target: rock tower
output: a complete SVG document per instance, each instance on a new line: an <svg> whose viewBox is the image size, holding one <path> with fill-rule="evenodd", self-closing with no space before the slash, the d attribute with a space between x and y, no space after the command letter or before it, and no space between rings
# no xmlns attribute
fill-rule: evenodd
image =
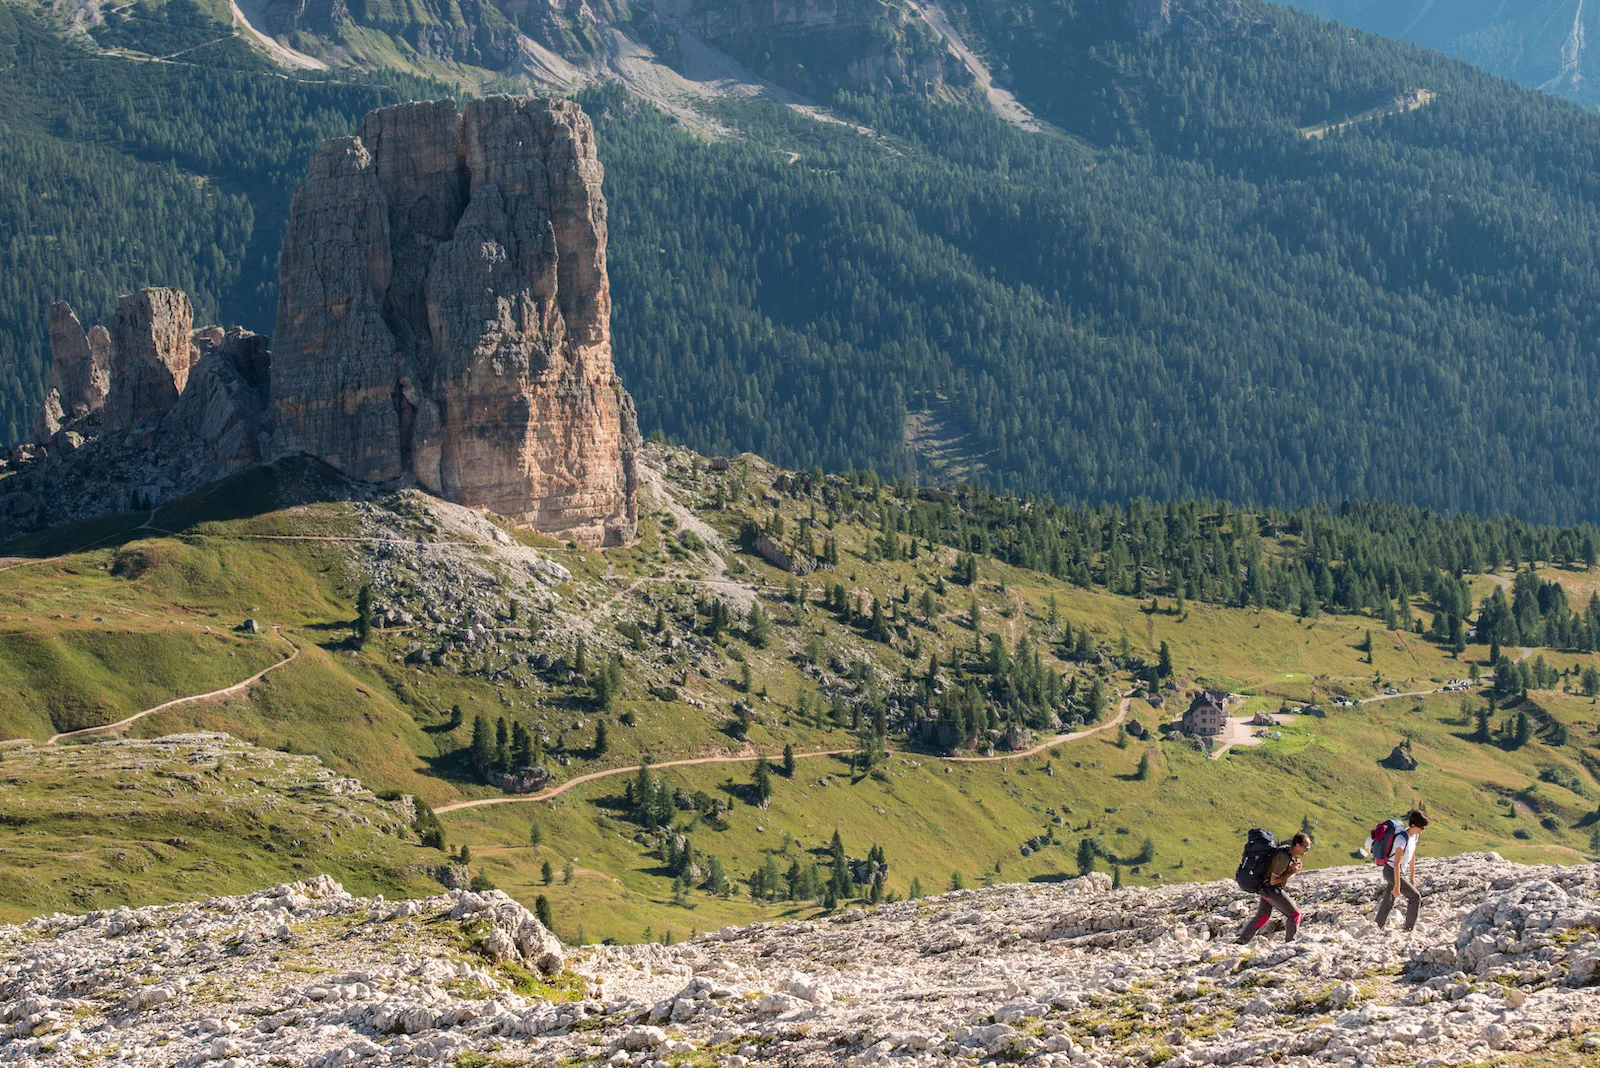
<svg viewBox="0 0 1600 1068"><path fill-rule="evenodd" d="M592 125L578 106L568 101L497 96L459 106L452 100L403 104L368 114L358 135L325 141L311 161L307 180L294 197L282 252L270 395L274 454L311 453L353 477L380 482L409 478L445 499L490 510L562 538L596 546L627 541L635 529L635 453L639 441L633 405L613 370L606 256L607 221Z"/></svg>

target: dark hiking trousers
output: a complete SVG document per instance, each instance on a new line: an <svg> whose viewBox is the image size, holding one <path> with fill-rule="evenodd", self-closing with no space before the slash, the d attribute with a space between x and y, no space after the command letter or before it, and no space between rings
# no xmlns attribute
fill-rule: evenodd
<svg viewBox="0 0 1600 1068"><path fill-rule="evenodd" d="M1261 929L1265 927L1270 919L1274 908L1283 914L1285 926L1286 941L1294 940L1301 915L1300 911L1282 887L1270 887L1262 894L1258 911L1255 917L1245 925L1238 938L1239 944L1248 944Z"/></svg>
<svg viewBox="0 0 1600 1068"><path fill-rule="evenodd" d="M1381 929L1385 926L1390 912L1394 905L1395 869L1391 866L1386 866L1383 870L1384 883L1377 910L1376 923ZM1406 917L1403 930L1410 931L1415 927L1420 909L1420 894L1409 881L1402 877L1399 881L1400 892L1406 900Z"/></svg>

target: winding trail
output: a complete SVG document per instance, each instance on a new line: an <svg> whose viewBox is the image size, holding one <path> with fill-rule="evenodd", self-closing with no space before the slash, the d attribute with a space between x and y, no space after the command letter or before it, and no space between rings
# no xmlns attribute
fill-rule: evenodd
<svg viewBox="0 0 1600 1068"><path fill-rule="evenodd" d="M271 672L297 659L301 650L274 625L274 633L291 647L290 654L242 681L226 687L204 693L180 697L134 714L116 722L54 734L45 743L53 745L63 740L119 730L146 716L180 705L243 693Z"/></svg>
<svg viewBox="0 0 1600 1068"><path fill-rule="evenodd" d="M549 801L582 784L602 779L635 773L647 765L636 764L584 774L537 794L493 797L455 802L436 807L435 815L492 805ZM1086 737L1119 725L1126 715L1132 698L1121 698L1117 715L1105 723L1078 731L1061 734L1027 750L989 756L959 757L931 757L931 759L957 763L984 763L1023 759L1059 745ZM782 755L756 753L708 756L653 763L648 767L661 768L736 763L748 763L765 754L771 760ZM852 754L858 750L851 748L793 753L796 760ZM887 750L891 752L905 752L901 750Z"/></svg>

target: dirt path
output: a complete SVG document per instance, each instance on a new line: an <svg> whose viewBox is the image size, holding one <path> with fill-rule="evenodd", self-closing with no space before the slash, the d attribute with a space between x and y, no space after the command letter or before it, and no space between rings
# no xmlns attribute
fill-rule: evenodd
<svg viewBox="0 0 1600 1068"><path fill-rule="evenodd" d="M53 745L62 740L119 730L146 716L188 703L229 696L245 692L271 672L295 660L301 651L274 626L274 633L291 647L290 655L272 664L239 683L210 692L177 698L137 713L113 723L58 733L50 737L46 743Z"/></svg>
<svg viewBox="0 0 1600 1068"><path fill-rule="evenodd" d="M545 801L553 799L582 784L611 777L637 773L644 765L627 766L588 773L536 794L494 797L455 802L436 807L433 812L440 815L455 811L493 805ZM1123 720L1129 708L1131 698L1122 698L1116 718L1105 723L1079 731L1062 734L1024 751L979 757L934 757L930 759L962 763L981 763L1023 759L1059 745L1086 737L1115 726ZM689 758L650 764L651 768L664 768L750 762L764 754L753 753ZM796 760L851 754L858 751L852 748L793 753ZM769 760L781 758L781 754L765 754Z"/></svg>

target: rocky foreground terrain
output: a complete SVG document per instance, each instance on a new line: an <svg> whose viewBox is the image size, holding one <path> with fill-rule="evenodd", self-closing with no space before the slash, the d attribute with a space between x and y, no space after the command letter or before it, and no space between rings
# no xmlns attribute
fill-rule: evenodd
<svg viewBox="0 0 1600 1068"><path fill-rule="evenodd" d="M1055 885L1009 886L843 912L825 921L726 929L674 946L589 947L564 951L533 917L503 894L460 891L403 903L352 897L327 877L195 904L44 917L0 930L0 1061L47 1064L111 1060L160 1065L535 1064L931 1064L955 1061L1078 1065L1586 1063L1600 1052L1600 1002L1592 988L1600 961L1600 874L1595 867L1524 867L1485 853L1421 864L1426 917L1415 933L1379 932L1370 921L1375 875L1365 868L1328 869L1297 880L1307 925L1299 941L1235 946L1232 935L1253 903L1223 883L1112 891L1102 874Z"/></svg>

